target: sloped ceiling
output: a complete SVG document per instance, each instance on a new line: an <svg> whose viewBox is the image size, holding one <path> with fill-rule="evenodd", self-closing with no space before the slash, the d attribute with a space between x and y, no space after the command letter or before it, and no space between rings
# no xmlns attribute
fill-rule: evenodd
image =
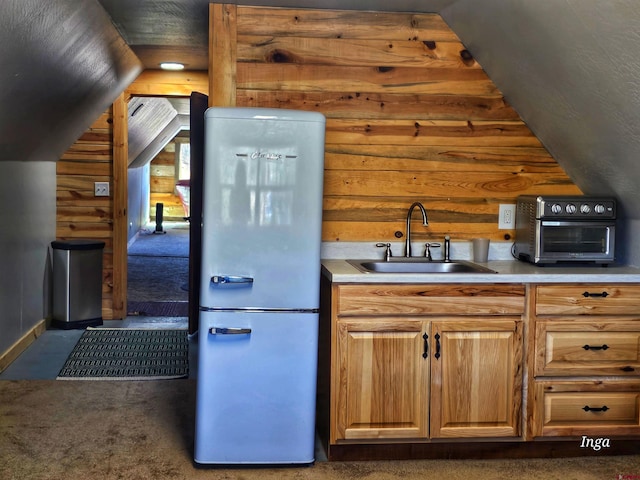
<svg viewBox="0 0 640 480"><path fill-rule="evenodd" d="M114 27L108 15L96 0L3 0L0 4L0 155L0 161L54 161L98 118L141 71L141 64Z"/></svg>
<svg viewBox="0 0 640 480"><path fill-rule="evenodd" d="M184 98L133 97L128 104L128 168L135 168L141 167L152 161L155 156L177 135L183 130L188 130L190 125L189 118L189 100Z"/></svg>
<svg viewBox="0 0 640 480"><path fill-rule="evenodd" d="M520 0L483 0L482 7L475 0L458 0L443 10L441 14L536 135L577 185L587 194L616 195L621 202L624 216L630 219L640 219L640 160L640 56L640 10L636 0L617 0L609 3L596 0L560 0L542 1Z"/></svg>

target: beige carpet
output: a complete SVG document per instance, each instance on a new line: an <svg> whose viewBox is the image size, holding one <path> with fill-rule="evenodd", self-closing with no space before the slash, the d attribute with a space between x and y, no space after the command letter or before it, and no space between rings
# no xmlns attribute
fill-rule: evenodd
<svg viewBox="0 0 640 480"><path fill-rule="evenodd" d="M564 480L640 478L640 456L601 457L589 456L583 458L488 461L450 461L446 460L351 462L318 462L312 467L277 469L195 469L192 464L195 382L190 380L117 382L0 381L0 480L39 480L133 479L137 480L182 479L268 480L284 479L299 480L313 479L408 480L553 479Z"/></svg>

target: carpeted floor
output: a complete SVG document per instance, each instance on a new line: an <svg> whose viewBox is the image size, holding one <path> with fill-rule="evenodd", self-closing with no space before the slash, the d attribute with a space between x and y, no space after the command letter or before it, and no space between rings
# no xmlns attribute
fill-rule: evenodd
<svg viewBox="0 0 640 480"><path fill-rule="evenodd" d="M195 382L191 380L171 380L167 381L114 382L0 381L0 478L4 480L83 480L88 479L155 480L172 479L278 480L337 479L383 480L496 480L500 479L545 480L604 480L621 478L640 479L640 456L603 457L589 456L578 458L556 459L462 461L443 460L352 462L318 462L312 467L248 469L195 469L192 464L195 393Z"/></svg>
<svg viewBox="0 0 640 480"><path fill-rule="evenodd" d="M139 233L136 240L128 249L127 282L128 312L132 315L168 316L181 316L186 311L186 307L177 310L165 309L166 305L150 305L150 303L188 302L188 279L189 233L188 224L167 224L164 234L154 234L152 230L145 230Z"/></svg>

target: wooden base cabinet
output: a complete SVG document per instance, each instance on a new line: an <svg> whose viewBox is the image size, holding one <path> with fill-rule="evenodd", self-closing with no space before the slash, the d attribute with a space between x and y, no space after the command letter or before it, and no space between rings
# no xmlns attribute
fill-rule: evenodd
<svg viewBox="0 0 640 480"><path fill-rule="evenodd" d="M430 322L412 318L391 317L382 319L366 318L339 320L337 324L338 376L336 407L336 439L430 438L456 438L517 436L519 432L521 377L521 322L517 320L497 320L489 318L475 318L471 321L441 320Z"/></svg>
<svg viewBox="0 0 640 480"><path fill-rule="evenodd" d="M529 321L530 329L534 330L532 354L533 374L529 383L531 416L526 437L579 437L586 436L621 437L640 434L640 302L640 285L630 284L621 285L587 284L569 285L562 284L532 286L532 314Z"/></svg>
<svg viewBox="0 0 640 480"><path fill-rule="evenodd" d="M320 337L318 388L318 430L329 460L406 459L427 458L511 458L591 455L620 455L637 454L640 431L640 285L548 284L541 285L497 284L334 284L323 277L321 284Z"/></svg>
<svg viewBox="0 0 640 480"><path fill-rule="evenodd" d="M502 289L484 286L424 285L333 285L322 290L332 299L322 304L333 313L320 315L331 339L330 389L330 442L430 441L434 439L513 437L520 436L522 376L522 316L513 314L524 310L524 287L506 286ZM449 302L456 305L456 315L444 315ZM500 307L496 297L504 297L506 306Z"/></svg>

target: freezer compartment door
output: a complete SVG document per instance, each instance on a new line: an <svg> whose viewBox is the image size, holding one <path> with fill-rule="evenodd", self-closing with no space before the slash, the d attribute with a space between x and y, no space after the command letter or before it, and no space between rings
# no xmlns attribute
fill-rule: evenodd
<svg viewBox="0 0 640 480"><path fill-rule="evenodd" d="M201 312L199 342L195 444L195 462L201 464L311 464L314 460L318 314L207 312Z"/></svg>
<svg viewBox="0 0 640 480"><path fill-rule="evenodd" d="M268 109L214 109L207 110L204 179L201 305L221 307L289 308L299 309L318 308L319 290L325 124L323 116L312 112L273 111Z"/></svg>

